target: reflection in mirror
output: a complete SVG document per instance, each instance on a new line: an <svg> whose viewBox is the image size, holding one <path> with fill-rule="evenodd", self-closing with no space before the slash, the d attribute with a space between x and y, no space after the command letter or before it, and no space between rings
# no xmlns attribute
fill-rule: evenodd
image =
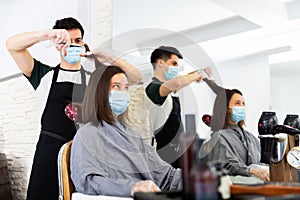
<svg viewBox="0 0 300 200"><path fill-rule="evenodd" d="M279 123L282 124L287 114L300 114L300 94L299 89L300 91L300 60L295 60L297 61L278 63L270 65L271 83L271 100L272 110L275 110L277 114Z"/></svg>

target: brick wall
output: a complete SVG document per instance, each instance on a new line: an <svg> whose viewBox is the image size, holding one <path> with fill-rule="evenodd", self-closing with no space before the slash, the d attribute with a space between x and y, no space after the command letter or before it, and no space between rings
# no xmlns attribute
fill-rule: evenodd
<svg viewBox="0 0 300 200"><path fill-rule="evenodd" d="M2 79L0 79L0 153L5 153L8 161L8 171L14 200L22 200L26 199L27 186L30 174L33 157L40 130L39 119L38 105L35 91L31 87L26 78L21 75ZM80 9L78 10L80 20L86 21L86 30L87 38L89 38L90 47L94 48L97 47L109 39L112 35L112 0L83 0L78 1Z"/></svg>
<svg viewBox="0 0 300 200"><path fill-rule="evenodd" d="M25 199L32 161L35 149L35 146L38 139L39 131L38 107L35 92L24 76L19 76L0 82L0 137L0 152L5 153L8 164L8 170L13 194L13 198L18 200Z"/></svg>

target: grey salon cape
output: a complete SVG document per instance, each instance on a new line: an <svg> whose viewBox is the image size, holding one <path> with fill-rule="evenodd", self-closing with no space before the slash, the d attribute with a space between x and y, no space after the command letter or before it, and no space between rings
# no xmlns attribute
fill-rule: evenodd
<svg viewBox="0 0 300 200"><path fill-rule="evenodd" d="M140 181L147 180L152 180L162 191L173 190L178 190L182 188L181 175L181 170L174 168L169 164L160 159L154 148L144 142L138 133L134 133L131 129L125 127L118 123L114 125L110 125L103 121L103 126L89 122L80 128L74 138L71 150L71 177L77 191L86 194L95 195L99 194L104 195L129 197L133 185Z"/></svg>
<svg viewBox="0 0 300 200"><path fill-rule="evenodd" d="M204 154L208 154L211 161L216 162L223 162L230 175L236 175L249 176L248 169L251 164L260 164L260 146L259 139L249 132L245 130L242 131L237 125L229 125L226 129L220 130L213 133L210 140L204 144L201 153L203 157Z"/></svg>

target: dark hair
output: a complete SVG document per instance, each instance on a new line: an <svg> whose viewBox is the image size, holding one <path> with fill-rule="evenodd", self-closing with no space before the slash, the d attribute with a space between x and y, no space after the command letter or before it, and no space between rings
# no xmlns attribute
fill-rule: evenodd
<svg viewBox="0 0 300 200"><path fill-rule="evenodd" d="M178 58L182 59L183 57L179 51L176 48L168 46L160 46L152 52L150 59L154 69L156 68L156 63L158 59L163 59L165 61L171 58L172 55L177 55L178 57Z"/></svg>
<svg viewBox="0 0 300 200"><path fill-rule="evenodd" d="M109 90L112 77L116 74L121 73L125 73L122 69L116 66L108 66L106 67L98 67L92 74L90 78L89 83L86 90L83 103L82 119L83 123L92 122L97 123L97 122L103 125L102 120L112 125L115 121L109 103Z"/></svg>
<svg viewBox="0 0 300 200"><path fill-rule="evenodd" d="M55 25L54 24L53 29L64 29L69 30L76 29L80 29L82 36L83 38L84 34L84 30L81 24L75 19L71 17L67 17L69 18L65 18L58 20L56 20Z"/></svg>
<svg viewBox="0 0 300 200"><path fill-rule="evenodd" d="M225 128L229 125L229 121L231 118L231 113L229 112L230 108L229 107L229 103L231 99L234 94L240 94L242 96L244 95L237 89L227 89L225 90L226 94L226 115L224 124L223 128ZM242 127L245 123L244 120L238 122L238 124L242 129Z"/></svg>
<svg viewBox="0 0 300 200"><path fill-rule="evenodd" d="M226 89L218 85L213 81L208 79L204 79L204 80L213 91L216 95L216 96L213 108L213 114L212 114L210 126L212 131L215 132L225 128L229 125L229 121L231 117L231 114L229 108L229 103L233 95L237 93L238 94L242 95L242 94L239 90L235 89ZM245 124L244 120L238 123L238 124L241 129L244 124Z"/></svg>

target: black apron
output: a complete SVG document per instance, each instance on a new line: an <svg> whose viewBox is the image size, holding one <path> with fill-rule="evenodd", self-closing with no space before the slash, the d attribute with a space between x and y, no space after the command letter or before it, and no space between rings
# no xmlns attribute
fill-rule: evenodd
<svg viewBox="0 0 300 200"><path fill-rule="evenodd" d="M173 106L170 114L167 120L161 129L155 131L155 137L157 144L157 152L163 160L169 163L174 167L176 168L180 167L180 155L179 138L181 134L183 131L183 127L181 117L181 111L179 98L177 97L172 96L172 106Z"/></svg>
<svg viewBox="0 0 300 200"><path fill-rule="evenodd" d="M51 86L48 97L45 109L44 110L41 121L42 128L36 148L30 178L27 194L27 200L35 200L42 199L57 200L59 195L58 174L58 170L57 161L58 153L62 145L68 141L72 140L76 132L76 126L74 122L65 115L65 107L70 103L78 103L82 102L86 86L86 79L85 70L81 67L81 84L77 84L69 82L64 82L56 83L59 71L59 64L54 70Z"/></svg>

